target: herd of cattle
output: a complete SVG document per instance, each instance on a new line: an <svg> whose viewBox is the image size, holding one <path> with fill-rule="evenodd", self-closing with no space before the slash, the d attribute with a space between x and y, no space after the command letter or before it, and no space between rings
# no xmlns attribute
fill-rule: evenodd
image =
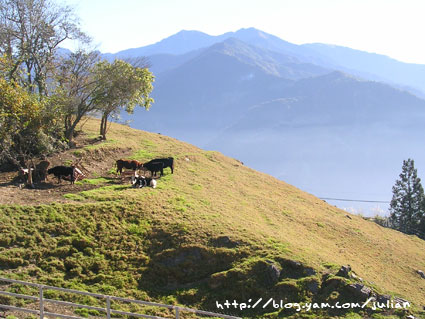
<svg viewBox="0 0 425 319"><path fill-rule="evenodd" d="M174 158L169 157L167 158L157 158L145 163L142 163L136 160L125 160L121 159L116 161L117 171L122 175L124 168L133 170L132 177L132 181L133 187L139 187L150 186L154 188L156 187L156 183L155 176L158 171L162 177L164 169L170 167L172 175L174 171ZM144 175L136 173L139 169L144 171ZM149 178L145 176L148 171L151 173Z"/></svg>
<svg viewBox="0 0 425 319"><path fill-rule="evenodd" d="M116 161L117 173L120 173L121 177L123 176L123 168L132 170L132 183L134 187L139 187L150 186L154 188L156 187L156 183L157 173L160 173L161 177L164 173L164 169L168 167L171 169L172 174L174 171L174 158L170 157L165 158L157 158L145 163L140 162L136 160L132 160L120 159ZM58 183L60 183L62 179L69 180L73 185L76 180L86 177L81 170L74 165L68 166L58 166L48 169L50 162L46 161L42 161L33 168L31 168L31 173L36 179L45 181L48 175L52 174L58 179ZM25 179L28 175L28 169L21 169L19 173ZM145 176L147 172L150 172L150 177ZM142 175L139 171L143 171Z"/></svg>

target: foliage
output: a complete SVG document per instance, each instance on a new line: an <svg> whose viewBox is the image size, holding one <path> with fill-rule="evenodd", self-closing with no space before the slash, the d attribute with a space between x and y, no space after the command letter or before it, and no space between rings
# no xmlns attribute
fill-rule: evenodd
<svg viewBox="0 0 425 319"><path fill-rule="evenodd" d="M136 104L148 109L153 101L149 96L152 91L153 76L142 58L131 62L136 66L118 59L112 63L105 61L100 62L99 52L89 49L90 39L79 30L78 20L70 7L57 3L52 0L5 0L0 3L0 74L3 86L8 86L2 94L4 100L2 106L2 129L3 134L12 128L10 136L3 137L0 162L8 161L16 164L16 154L31 157L36 154L49 152L61 145L60 141L65 141L72 147L75 129L82 117L90 113L100 113L102 117L100 134L106 139L108 117L117 117L121 108L125 109L128 113L132 113ZM68 39L77 40L80 44L79 49L70 53L59 50L59 44ZM22 96L22 101L17 100L17 96ZM22 95L25 90L29 95Z"/></svg>
<svg viewBox="0 0 425 319"><path fill-rule="evenodd" d="M107 129L107 121L110 116L117 116L122 107L129 113L133 113L134 108L137 104L148 110L153 100L149 96L153 88L152 83L154 78L151 72L146 68L134 67L129 63L122 60L115 60L112 64L107 61L102 61L96 64L94 71L95 80L98 85L96 89L93 93L93 98L98 110L102 113L102 117L100 130L100 134L105 140Z"/></svg>
<svg viewBox="0 0 425 319"><path fill-rule="evenodd" d="M20 164L36 155L49 153L63 146L63 124L65 119L63 105L57 95L49 97L52 92L57 92L57 84L54 80L58 64L58 50L61 43L68 39L77 39L85 43L89 39L79 30L78 21L70 7L48 0L5 0L0 3L0 72L2 89L1 118L1 128L2 133L0 163L8 162L18 166L17 157L21 158Z"/></svg>
<svg viewBox="0 0 425 319"><path fill-rule="evenodd" d="M421 181L417 176L417 171L414 166L414 159L403 160L402 172L393 187L393 197L390 204L390 220L393 228L394 228L408 234L415 234L419 229L419 225L424 215L425 196Z"/></svg>
<svg viewBox="0 0 425 319"><path fill-rule="evenodd" d="M42 97L48 94L48 78L55 69L54 58L59 45L67 39L86 39L85 35L79 30L77 21L70 7L58 4L48 0L5 0L0 3L0 54L5 55L12 61L7 73L9 81L13 79L31 92L37 91Z"/></svg>
<svg viewBox="0 0 425 319"><path fill-rule="evenodd" d="M0 78L0 163L11 162L17 165L24 165L18 162L18 158L26 160L37 154L45 154L50 152L56 142L54 138L49 136L53 135L55 128L54 122L48 120L52 113L46 112L49 104L47 99L39 100L37 96L28 92L14 82L9 83L4 78Z"/></svg>

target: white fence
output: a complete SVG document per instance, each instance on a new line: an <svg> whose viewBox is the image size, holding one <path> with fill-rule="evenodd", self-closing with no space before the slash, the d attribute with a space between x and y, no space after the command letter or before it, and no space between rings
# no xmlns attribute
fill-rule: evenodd
<svg viewBox="0 0 425 319"><path fill-rule="evenodd" d="M107 319L113 318L113 314L142 318L159 319L170 319L168 318L155 316L144 314L115 310L111 308L111 301L116 301L130 303L134 303L140 305L157 307L162 308L166 308L174 312L174 318L179 319L181 313L186 312L194 313L203 316L207 316L219 318L234 319L240 319L242 318L227 315L210 312L177 306L130 299L81 291L50 286L15 280L0 277L0 282L5 282L13 284L18 284L26 286L35 287L38 291L38 297L34 296L14 293L2 290L0 290L0 295L2 295L30 300L38 303L38 310L31 309L9 305L0 304L0 309L7 310L24 312L34 314L38 316L42 319L46 316L70 319L87 319L82 317L56 313L45 311L45 303L50 303L75 307L82 309L95 310L104 313ZM69 302L60 300L50 299L44 297L44 292L46 289L94 297L106 301L106 307L104 308Z"/></svg>

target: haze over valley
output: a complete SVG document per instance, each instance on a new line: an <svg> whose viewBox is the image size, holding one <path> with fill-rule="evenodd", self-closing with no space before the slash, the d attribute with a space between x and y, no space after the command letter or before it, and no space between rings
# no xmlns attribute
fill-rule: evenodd
<svg viewBox="0 0 425 319"><path fill-rule="evenodd" d="M425 152L422 147L421 128L425 115L424 65L403 63L386 56L325 44L296 45L256 29L250 28L213 37L198 31L181 31L155 44L104 55L107 59L147 56L156 79L153 95L156 104L147 112L137 108L130 126L175 137L207 149L216 150L240 160L250 167L267 173L323 198L358 199L381 202L391 200L391 188L400 171L403 159L415 158L420 175L425 164ZM386 214L387 203L371 203L328 201L340 207L367 215ZM123 114L123 119L130 119L129 115Z"/></svg>

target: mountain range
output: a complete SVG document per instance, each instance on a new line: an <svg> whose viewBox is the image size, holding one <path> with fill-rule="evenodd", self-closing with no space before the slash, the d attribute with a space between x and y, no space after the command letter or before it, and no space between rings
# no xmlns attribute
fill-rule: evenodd
<svg viewBox="0 0 425 319"><path fill-rule="evenodd" d="M391 199L391 188L401 167L402 160L411 157L417 160L417 165L425 167L425 153L422 149L421 129L425 114L425 81L425 66L403 63L385 56L326 44L295 45L256 29L250 28L215 36L196 31L182 31L153 45L104 55L107 59L147 56L156 79L154 93L155 103L149 112L137 109L131 125L138 128L170 135L209 149L218 150L237 158L252 167L273 175L319 196L386 201ZM386 209L385 205L355 203L350 207L370 215L372 210Z"/></svg>
<svg viewBox="0 0 425 319"><path fill-rule="evenodd" d="M404 89L410 90L416 94L424 96L425 92L425 85L423 80L425 76L425 65L406 63L401 62L384 55L366 52L336 45L317 43L298 45L285 41L277 37L254 28L248 28L232 32L228 32L218 36L213 36L197 31L189 31L183 30L152 45L124 50L114 54L108 53L104 54L105 58L149 56L154 61L153 66L154 71L158 66L162 72L164 60L156 61L160 56L183 61L182 56L189 52L193 53L198 50L226 40L230 38L235 38L251 45L275 52L284 52L292 56L300 58L304 61L329 68L338 69L367 79L386 82Z"/></svg>

